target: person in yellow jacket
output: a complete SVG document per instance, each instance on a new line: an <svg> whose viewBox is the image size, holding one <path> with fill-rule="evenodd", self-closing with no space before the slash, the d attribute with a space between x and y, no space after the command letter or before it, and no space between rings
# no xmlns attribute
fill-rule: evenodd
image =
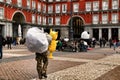
<svg viewBox="0 0 120 80"><path fill-rule="evenodd" d="M58 36L58 32L52 31L52 29L50 29L50 34L52 38L52 40L50 44L48 49L49 51L50 52L48 57L51 58L53 58L52 53L56 50L57 42L59 41L56 40Z"/></svg>

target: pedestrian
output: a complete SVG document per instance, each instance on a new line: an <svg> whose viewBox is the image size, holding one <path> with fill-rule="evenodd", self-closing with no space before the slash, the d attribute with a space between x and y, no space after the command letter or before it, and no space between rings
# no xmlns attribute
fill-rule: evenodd
<svg viewBox="0 0 120 80"><path fill-rule="evenodd" d="M101 37L99 41L100 43L100 49L102 47L103 41Z"/></svg>
<svg viewBox="0 0 120 80"><path fill-rule="evenodd" d="M116 49L116 45L117 41L115 38L113 41L113 49L115 50Z"/></svg>
<svg viewBox="0 0 120 80"><path fill-rule="evenodd" d="M2 47L4 43L5 45L5 40L3 36L0 34L0 58L1 60L3 56Z"/></svg>
<svg viewBox="0 0 120 80"><path fill-rule="evenodd" d="M113 44L111 37L109 40L109 47L111 48Z"/></svg>
<svg viewBox="0 0 120 80"><path fill-rule="evenodd" d="M37 53L36 51L36 56L37 66L37 70L39 78L40 79L44 78L42 77L47 78L47 72L46 74L47 70L48 62L48 56L47 58L48 54L48 51L46 51L42 53Z"/></svg>
<svg viewBox="0 0 120 80"><path fill-rule="evenodd" d="M7 43L8 47L6 48L11 49L12 49L11 46L12 41L12 37L8 36L7 37Z"/></svg>

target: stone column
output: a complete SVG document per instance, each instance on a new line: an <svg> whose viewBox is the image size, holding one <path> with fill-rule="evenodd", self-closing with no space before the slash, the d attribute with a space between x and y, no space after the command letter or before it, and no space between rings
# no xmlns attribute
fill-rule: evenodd
<svg viewBox="0 0 120 80"><path fill-rule="evenodd" d="M102 30L103 29L99 28L99 39L102 38Z"/></svg>
<svg viewBox="0 0 120 80"><path fill-rule="evenodd" d="M118 39L120 39L120 28L118 28Z"/></svg>
<svg viewBox="0 0 120 80"><path fill-rule="evenodd" d="M109 28L108 31L108 38L109 40L112 36L111 35L111 28Z"/></svg>

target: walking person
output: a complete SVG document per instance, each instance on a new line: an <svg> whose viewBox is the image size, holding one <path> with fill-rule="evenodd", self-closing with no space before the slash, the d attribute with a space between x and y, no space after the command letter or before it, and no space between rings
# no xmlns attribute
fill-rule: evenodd
<svg viewBox="0 0 120 80"><path fill-rule="evenodd" d="M36 51L36 56L37 66L37 70L39 78L40 79L44 78L42 77L47 78L47 72L46 74L47 70L48 62L48 56L47 58L48 52L49 51L46 51L42 53L37 53Z"/></svg>
<svg viewBox="0 0 120 80"><path fill-rule="evenodd" d="M12 37L8 36L7 37L7 41L8 49L12 49L11 46L12 41Z"/></svg>
<svg viewBox="0 0 120 80"><path fill-rule="evenodd" d="M113 44L111 37L109 40L109 47L111 48Z"/></svg>
<svg viewBox="0 0 120 80"><path fill-rule="evenodd" d="M99 41L100 43L100 49L102 47L103 41L101 37Z"/></svg>
<svg viewBox="0 0 120 80"><path fill-rule="evenodd" d="M116 47L117 41L115 38L113 41L113 48L115 51Z"/></svg>
<svg viewBox="0 0 120 80"><path fill-rule="evenodd" d="M5 45L5 40L3 36L0 34L0 59L2 59L3 55L2 49L4 49L2 47L4 43Z"/></svg>

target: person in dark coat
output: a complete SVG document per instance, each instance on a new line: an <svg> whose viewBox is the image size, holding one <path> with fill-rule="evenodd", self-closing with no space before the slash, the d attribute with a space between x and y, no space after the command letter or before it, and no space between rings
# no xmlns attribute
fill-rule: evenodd
<svg viewBox="0 0 120 80"><path fill-rule="evenodd" d="M5 41L4 37L0 34L0 58L1 60L3 56L2 47L5 43Z"/></svg>
<svg viewBox="0 0 120 80"><path fill-rule="evenodd" d="M9 37L8 35L7 40L8 49L12 49L11 46L12 41L12 37Z"/></svg>

